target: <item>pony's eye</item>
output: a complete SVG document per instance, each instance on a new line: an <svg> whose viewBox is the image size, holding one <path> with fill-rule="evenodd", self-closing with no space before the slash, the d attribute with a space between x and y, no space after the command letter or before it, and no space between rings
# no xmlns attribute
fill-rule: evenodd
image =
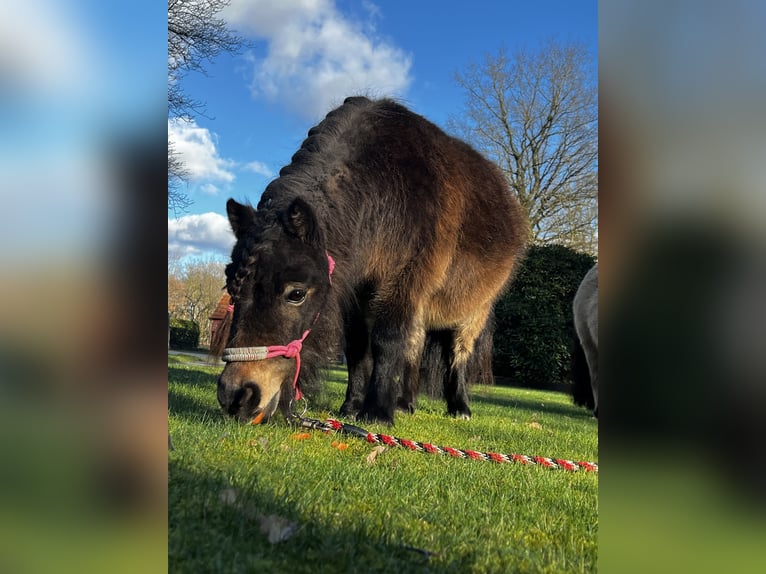
<svg viewBox="0 0 766 574"><path fill-rule="evenodd" d="M298 289L293 289L287 294L286 299L288 303L295 305L300 305L305 301L307 294L305 289L296 288Z"/></svg>

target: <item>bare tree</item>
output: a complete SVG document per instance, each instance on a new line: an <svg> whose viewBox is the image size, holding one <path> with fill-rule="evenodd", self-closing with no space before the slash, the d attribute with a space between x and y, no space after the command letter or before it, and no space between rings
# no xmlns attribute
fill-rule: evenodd
<svg viewBox="0 0 766 574"><path fill-rule="evenodd" d="M173 142L168 139L168 209L173 211L174 215L178 216L179 212L183 212L191 205L191 201L183 189L188 175L186 168L178 155L175 151Z"/></svg>
<svg viewBox="0 0 766 574"><path fill-rule="evenodd" d="M169 116L174 117L191 117L203 109L202 104L192 99L183 92L180 81L184 75L190 71L204 72L204 64L211 61L222 52L239 52L244 40L227 29L226 22L217 15L229 4L231 0L168 0L168 98Z"/></svg>
<svg viewBox="0 0 766 574"><path fill-rule="evenodd" d="M465 110L458 116L450 119L449 126L452 131L472 144L500 166L529 216L532 243L558 243L593 253L597 250L597 90L594 59L581 44L563 46L551 40L537 52L518 51L512 55L501 49L494 55L487 55L481 65L473 64L455 75L456 83L465 90Z"/></svg>
<svg viewBox="0 0 766 574"><path fill-rule="evenodd" d="M194 321L199 325L201 338L200 343L204 345L209 343L209 316L214 310L224 291L225 277L224 270L225 264L217 259L208 259L188 262L182 267L178 265L168 266L168 307L172 317Z"/></svg>
<svg viewBox="0 0 766 574"><path fill-rule="evenodd" d="M185 288L182 277L176 274L168 274L168 311L172 318L186 318Z"/></svg>
<svg viewBox="0 0 766 574"><path fill-rule="evenodd" d="M204 73L204 65L223 52L238 52L245 43L240 37L228 30L225 21L217 15L229 4L231 0L168 0L168 116L189 119L204 112L203 103L190 97L184 92L181 80L190 70ZM168 146L168 209L177 213L186 209L191 202L182 188L186 180L187 174L170 140Z"/></svg>

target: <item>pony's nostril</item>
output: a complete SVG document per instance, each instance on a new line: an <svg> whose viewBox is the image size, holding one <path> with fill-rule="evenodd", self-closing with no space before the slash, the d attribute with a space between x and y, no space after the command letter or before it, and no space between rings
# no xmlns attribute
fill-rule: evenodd
<svg viewBox="0 0 766 574"><path fill-rule="evenodd" d="M242 404L250 403L257 407L260 403L261 397L261 392L259 386L254 382L245 382L242 387L243 392L241 400Z"/></svg>
<svg viewBox="0 0 766 574"><path fill-rule="evenodd" d="M244 422L252 422L257 418L256 424L267 421L270 412L260 405L262 398L262 390L256 382L251 380L242 381L235 377L224 374L217 379L217 399L222 409L226 414L237 417ZM261 411L264 412L258 416Z"/></svg>

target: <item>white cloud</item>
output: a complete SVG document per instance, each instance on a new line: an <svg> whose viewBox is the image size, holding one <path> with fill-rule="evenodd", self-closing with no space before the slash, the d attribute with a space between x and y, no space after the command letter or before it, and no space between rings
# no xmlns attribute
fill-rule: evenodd
<svg viewBox="0 0 766 574"><path fill-rule="evenodd" d="M201 214L188 215L175 219L168 219L168 252L178 254L182 256L206 254L212 254L228 256L235 242L234 236L227 218L220 214L212 212Z"/></svg>
<svg viewBox="0 0 766 574"><path fill-rule="evenodd" d="M211 183L205 183L199 188L202 192L208 195L213 195L211 196L217 195L220 190L218 187Z"/></svg>
<svg viewBox="0 0 766 574"><path fill-rule="evenodd" d="M197 126L195 121L187 121L177 118L168 118L168 139L173 142L174 149L179 155L191 181L199 181L203 180L230 183L234 181L235 175L231 170L234 166L234 162L220 157L214 140L214 136L208 129Z"/></svg>
<svg viewBox="0 0 766 574"><path fill-rule="evenodd" d="M242 168L243 169L265 177L270 178L274 176L274 172L264 163L259 161L253 161L244 165Z"/></svg>
<svg viewBox="0 0 766 574"><path fill-rule="evenodd" d="M400 49L374 36L374 23L352 21L339 12L333 0L234 0L224 14L229 23L242 34L265 40L268 45L266 58L251 57L254 73L251 89L254 95L282 103L292 111L310 119L318 119L349 95L369 93L378 96L403 96L410 83L411 56ZM371 20L376 17L369 3L366 9Z"/></svg>
<svg viewBox="0 0 766 574"><path fill-rule="evenodd" d="M362 6L373 20L382 17L382 12L379 6L378 6L369 0L362 0Z"/></svg>

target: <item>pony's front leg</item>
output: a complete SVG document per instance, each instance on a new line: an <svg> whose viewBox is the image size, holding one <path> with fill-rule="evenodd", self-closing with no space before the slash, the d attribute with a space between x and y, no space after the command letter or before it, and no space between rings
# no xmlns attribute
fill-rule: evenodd
<svg viewBox="0 0 766 574"><path fill-rule="evenodd" d="M373 364L372 377L368 386L363 406L358 418L389 424L393 424L396 401L404 367L404 354L406 338L403 331L402 325L389 322L378 321L373 329L371 341Z"/></svg>
<svg viewBox="0 0 766 574"><path fill-rule="evenodd" d="M373 362L369 342L368 326L363 312L359 310L348 318L345 325L345 350L348 372L348 381L345 401L340 409L340 415L352 419L356 419L362 409L371 375Z"/></svg>

